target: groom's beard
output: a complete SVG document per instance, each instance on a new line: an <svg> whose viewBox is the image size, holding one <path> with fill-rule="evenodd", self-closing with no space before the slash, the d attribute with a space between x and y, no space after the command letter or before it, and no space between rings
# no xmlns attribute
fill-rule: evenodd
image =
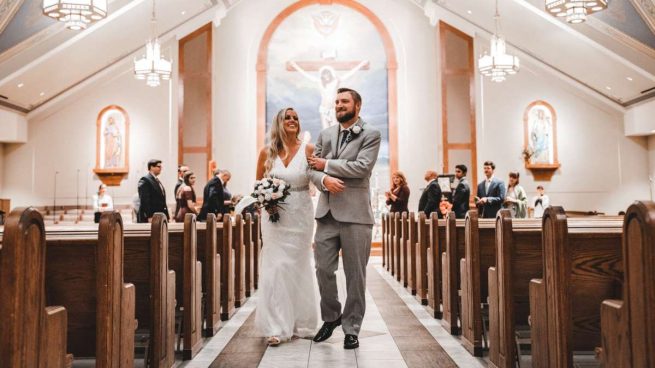
<svg viewBox="0 0 655 368"><path fill-rule="evenodd" d="M344 123L349 121L355 117L355 113L354 111L350 111L340 116L337 111L337 115L336 117L339 123Z"/></svg>

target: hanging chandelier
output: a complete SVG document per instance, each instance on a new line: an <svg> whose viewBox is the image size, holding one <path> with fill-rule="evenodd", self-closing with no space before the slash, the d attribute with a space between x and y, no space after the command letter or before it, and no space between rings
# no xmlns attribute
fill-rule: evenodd
<svg viewBox="0 0 655 368"><path fill-rule="evenodd" d="M142 58L134 60L134 70L135 78L141 80L146 80L147 86L155 87L160 85L160 80L169 80L172 72L172 61L166 60L161 55L161 46L158 39L156 29L155 0L153 0L151 27L151 38L146 45L146 54Z"/></svg>
<svg viewBox="0 0 655 368"><path fill-rule="evenodd" d="M496 0L495 27L495 32L491 39L490 54L485 53L478 61L478 67L481 74L485 76L490 77L493 82L501 82L505 80L507 75L512 75L517 73L520 67L518 57L506 53L506 43L504 38L501 34L500 27L500 17L498 9L498 0Z"/></svg>
<svg viewBox="0 0 655 368"><path fill-rule="evenodd" d="M85 29L92 21L96 21L107 17L107 0L43 0L42 4L43 14L49 16L65 23L66 27L72 30L80 30Z"/></svg>
<svg viewBox="0 0 655 368"><path fill-rule="evenodd" d="M546 10L553 15L557 17L566 17L566 21L573 24L585 22L588 15L606 9L608 5L608 0L546 0Z"/></svg>

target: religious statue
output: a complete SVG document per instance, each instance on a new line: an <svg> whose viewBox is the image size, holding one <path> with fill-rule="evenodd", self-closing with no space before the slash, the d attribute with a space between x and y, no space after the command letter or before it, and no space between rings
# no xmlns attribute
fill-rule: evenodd
<svg viewBox="0 0 655 368"><path fill-rule="evenodd" d="M337 74L335 68L327 64L320 67L318 71L318 77L309 73L293 61L289 61L289 65L300 73L305 77L310 80L317 83L321 93L321 103L319 106L319 112L323 129L333 126L337 123L335 115L334 102L339 88L342 82L350 78L359 70L368 65L368 61L362 61L353 68L341 76Z"/></svg>
<svg viewBox="0 0 655 368"><path fill-rule="evenodd" d="M122 139L121 129L116 123L113 116L110 116L103 132L104 140L104 168L112 168L119 167L121 160L121 156L123 144Z"/></svg>
<svg viewBox="0 0 655 368"><path fill-rule="evenodd" d="M547 110L543 108L538 107L531 110L530 112L529 123L529 146L532 151L532 155L530 158L531 163L539 164L540 163L551 163L552 159L551 154L553 148L552 145L552 124L551 117L547 114Z"/></svg>

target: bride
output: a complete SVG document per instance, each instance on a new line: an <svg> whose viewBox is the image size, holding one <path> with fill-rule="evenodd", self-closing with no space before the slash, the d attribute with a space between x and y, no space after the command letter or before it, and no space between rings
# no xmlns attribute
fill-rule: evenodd
<svg viewBox="0 0 655 368"><path fill-rule="evenodd" d="M273 346L289 340L294 336L303 337L312 335L317 327L318 319L318 311L312 259L313 255L311 246L314 221L313 206L309 191L309 182L307 160L314 152L314 146L300 140L300 125L298 115L292 108L286 108L279 111L270 128L269 145L262 149L259 154L256 176L258 180L268 176L281 179L291 186L290 193L281 206L280 219L276 222L269 221L269 214L263 211L261 226L263 244L259 280L259 293L256 310L255 324L258 332L267 337L268 344Z"/></svg>

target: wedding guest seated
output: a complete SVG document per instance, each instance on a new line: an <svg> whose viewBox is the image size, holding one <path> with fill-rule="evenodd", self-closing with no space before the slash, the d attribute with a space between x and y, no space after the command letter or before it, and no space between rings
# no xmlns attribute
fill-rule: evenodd
<svg viewBox="0 0 655 368"><path fill-rule="evenodd" d="M533 217L538 218L544 217L542 216L546 208L550 206L550 201L548 196L544 192L544 187L540 184L537 188L538 195L533 198L531 202L534 209Z"/></svg>
<svg viewBox="0 0 655 368"><path fill-rule="evenodd" d="M101 184L98 189L98 192L92 196L93 203L94 219L94 223L99 223L100 218L102 212L107 211L113 211L113 201L110 195L106 193L107 187L105 184Z"/></svg>
<svg viewBox="0 0 655 368"><path fill-rule="evenodd" d="M196 195L193 186L196 181L196 177L193 171L187 170L183 176L183 185L180 186L176 195L176 199L179 210L175 217L175 222L184 222L184 218L187 213L199 214L196 208Z"/></svg>
<svg viewBox="0 0 655 368"><path fill-rule="evenodd" d="M397 171L392 174L392 186L390 190L385 193L386 200L386 204L391 206L390 212L409 212L408 207L408 201L410 192L405 175L401 171Z"/></svg>
<svg viewBox="0 0 655 368"><path fill-rule="evenodd" d="M508 186L504 203L504 206L510 209L512 218L527 218L527 196L525 191L519 184L519 172L510 172Z"/></svg>

